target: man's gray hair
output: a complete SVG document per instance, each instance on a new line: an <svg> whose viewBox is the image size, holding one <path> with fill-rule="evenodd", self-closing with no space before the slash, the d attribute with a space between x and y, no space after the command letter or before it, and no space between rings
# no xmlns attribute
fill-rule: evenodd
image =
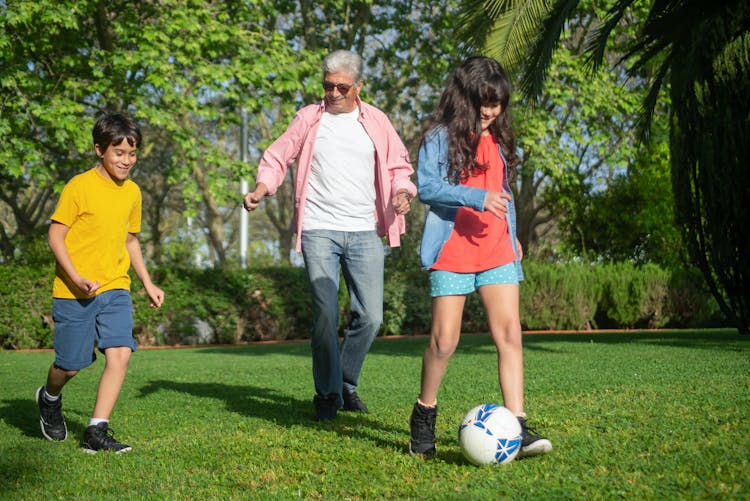
<svg viewBox="0 0 750 501"><path fill-rule="evenodd" d="M324 73L334 73L343 72L351 75L355 83L362 79L362 73L363 63L361 57L355 53L348 50L337 50L332 52L323 59L322 69Z"/></svg>

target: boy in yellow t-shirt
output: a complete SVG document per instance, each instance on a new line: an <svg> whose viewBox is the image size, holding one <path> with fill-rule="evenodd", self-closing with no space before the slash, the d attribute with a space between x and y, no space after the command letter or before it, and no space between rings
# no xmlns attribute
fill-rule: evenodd
<svg viewBox="0 0 750 501"><path fill-rule="evenodd" d="M123 384L131 354L137 347L132 332L133 321L128 270L131 265L150 298L153 307L161 306L165 293L153 283L147 270L136 234L141 230L141 193L137 185L127 178L137 159L136 152L143 142L140 129L132 119L120 113L110 113L99 117L93 129L94 148L100 160L99 165L72 178L64 188L50 224L48 242L57 262L53 291L53 305L55 362L49 368L46 385L36 391L42 433L48 440L61 441L67 437L67 427L63 416L61 391L65 384L82 369L92 364L96 358L95 347L105 356L105 365L99 384L92 418L85 431L82 446L90 454L104 449L120 453L131 451L131 447L116 440L108 422Z"/></svg>

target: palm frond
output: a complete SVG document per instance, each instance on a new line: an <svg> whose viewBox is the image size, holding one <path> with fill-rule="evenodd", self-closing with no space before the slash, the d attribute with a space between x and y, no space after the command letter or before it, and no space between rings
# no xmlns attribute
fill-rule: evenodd
<svg viewBox="0 0 750 501"><path fill-rule="evenodd" d="M654 114L661 92L663 84L669 75L671 64L671 58L667 57L658 68L654 77L652 78L648 92L643 101L640 115L637 123L640 139L647 143L650 139L651 125Z"/></svg>
<svg viewBox="0 0 750 501"><path fill-rule="evenodd" d="M557 0L553 5L541 26L541 35L533 46L521 82L521 90L529 97L533 99L541 94L546 73L552 58L552 54L559 41L566 22L575 12L581 0Z"/></svg>
<svg viewBox="0 0 750 501"><path fill-rule="evenodd" d="M513 0L464 0L459 6L457 15L456 38L461 41L466 52L472 52L479 51L484 47L486 39L492 30L497 18L507 9L506 4Z"/></svg>
<svg viewBox="0 0 750 501"><path fill-rule="evenodd" d="M464 47L467 52L478 51L495 58L511 71L522 68L530 48L539 38L542 20L546 18L551 6L550 0L469 0L462 3L459 9L459 26L458 35L465 43Z"/></svg>
<svg viewBox="0 0 750 501"><path fill-rule="evenodd" d="M743 32L738 33L727 45L725 45L713 61L713 70L719 80L724 81L736 79L741 75L746 75L750 74L750 27L746 27Z"/></svg>
<svg viewBox="0 0 750 501"><path fill-rule="evenodd" d="M605 22L598 28L595 31L591 38L586 43L585 51L587 54L587 63L591 66L593 70L597 70L601 67L609 38L613 29L620 23L626 12L636 0L626 0L619 2L610 9Z"/></svg>

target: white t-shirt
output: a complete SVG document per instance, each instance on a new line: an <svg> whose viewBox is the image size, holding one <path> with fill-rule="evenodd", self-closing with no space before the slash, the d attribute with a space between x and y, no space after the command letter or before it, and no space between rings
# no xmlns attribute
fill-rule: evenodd
<svg viewBox="0 0 750 501"><path fill-rule="evenodd" d="M315 140L305 208L303 218L303 230L321 229L345 231L368 231L376 229L375 204L376 195L375 184L375 152L373 143L358 120L359 108L349 113L336 114L324 113Z"/></svg>

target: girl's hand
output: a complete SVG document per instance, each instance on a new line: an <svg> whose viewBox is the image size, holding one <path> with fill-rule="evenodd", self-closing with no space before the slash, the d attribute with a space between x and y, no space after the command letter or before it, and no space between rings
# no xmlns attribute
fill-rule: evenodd
<svg viewBox="0 0 750 501"><path fill-rule="evenodd" d="M484 207L486 211L490 212L500 219L504 218L508 210L507 205L511 199L510 195L504 192L494 192L490 191L487 194Z"/></svg>
<svg viewBox="0 0 750 501"><path fill-rule="evenodd" d="M410 209L410 204L411 196L406 192L400 192L392 199L392 203L397 214L404 215L408 213Z"/></svg>

